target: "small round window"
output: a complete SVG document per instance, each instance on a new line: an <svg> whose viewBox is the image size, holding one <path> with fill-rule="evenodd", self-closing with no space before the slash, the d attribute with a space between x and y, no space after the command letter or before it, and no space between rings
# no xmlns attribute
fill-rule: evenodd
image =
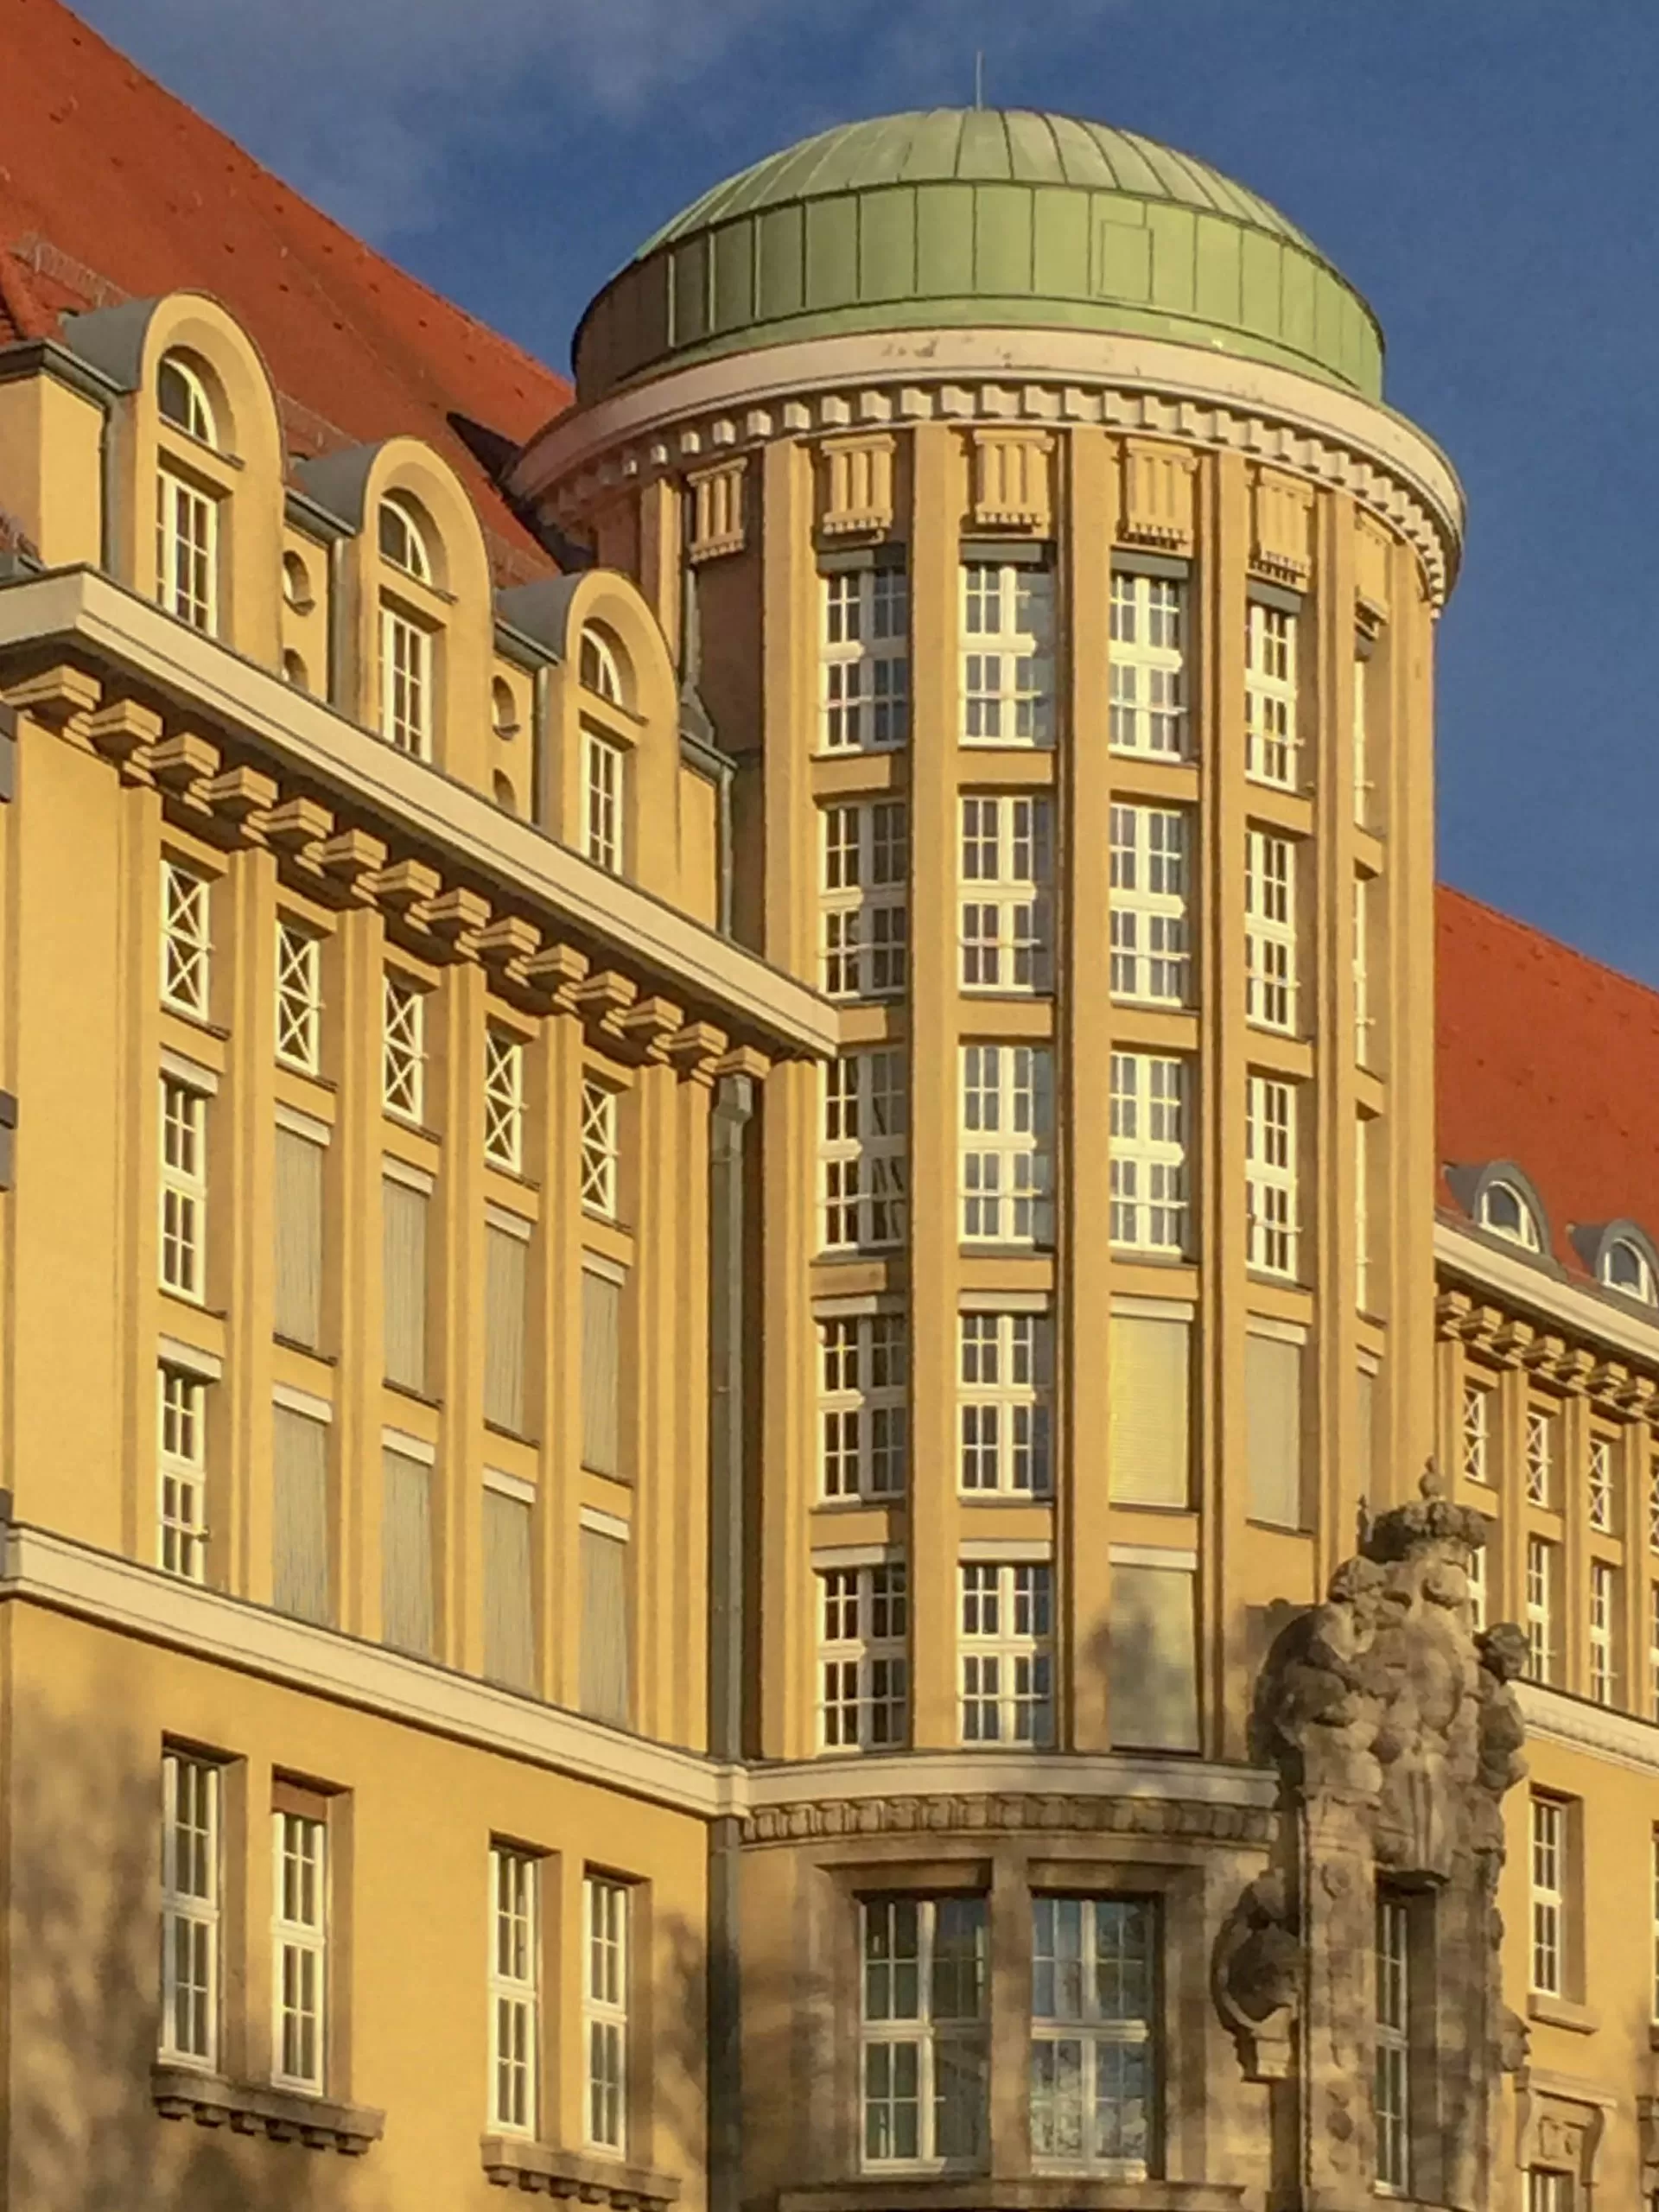
<svg viewBox="0 0 1659 2212"><path fill-rule="evenodd" d="M1540 1230L1532 1207L1515 1185L1503 1179L1489 1183L1481 1194L1479 1217L1483 1227L1534 1252L1541 1249Z"/></svg>

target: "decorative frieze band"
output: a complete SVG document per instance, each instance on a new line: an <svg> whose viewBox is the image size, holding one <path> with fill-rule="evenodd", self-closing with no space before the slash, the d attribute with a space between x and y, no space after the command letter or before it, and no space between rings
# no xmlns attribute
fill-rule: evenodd
<svg viewBox="0 0 1659 2212"><path fill-rule="evenodd" d="M1032 1795L1012 1793L825 1800L754 1809L743 1822L743 1840L754 1844L880 1835L976 1833L1063 1832L1200 1840L1263 1847L1271 1840L1277 1815L1269 1808L1210 1802L1128 1796Z"/></svg>
<svg viewBox="0 0 1659 2212"><path fill-rule="evenodd" d="M1492 1367L1521 1369L1566 1395L1583 1395L1599 1411L1613 1418L1647 1419L1659 1389L1659 1378L1605 1357L1604 1348L1582 1342L1573 1343L1498 1306L1476 1300L1467 1292L1455 1288L1442 1290L1436 1301L1436 1330L1441 1340L1459 1342Z"/></svg>

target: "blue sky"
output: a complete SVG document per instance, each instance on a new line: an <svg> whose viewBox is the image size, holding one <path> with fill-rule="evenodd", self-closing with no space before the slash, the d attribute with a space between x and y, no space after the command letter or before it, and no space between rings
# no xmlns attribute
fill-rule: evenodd
<svg viewBox="0 0 1659 2212"><path fill-rule="evenodd" d="M1441 625L1439 684L1441 875L1659 986L1659 714L1652 666L1659 603L1659 410L1649 398L1659 343L1655 117L1659 111L1659 6L1652 0L80 0L86 17L293 182L420 276L561 367L587 297L657 225L719 177L810 131L862 113L969 100L976 49L983 49L988 102L1086 112L1198 153L1280 205L1372 301L1389 338L1388 397L1446 447L1468 490L1471 519L1464 579Z"/></svg>

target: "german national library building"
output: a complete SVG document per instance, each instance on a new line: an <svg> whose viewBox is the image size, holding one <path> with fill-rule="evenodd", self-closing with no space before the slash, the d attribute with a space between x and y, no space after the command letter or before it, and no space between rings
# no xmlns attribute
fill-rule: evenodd
<svg viewBox="0 0 1659 2212"><path fill-rule="evenodd" d="M1096 122L995 109L895 115L823 132L715 187L639 249L581 321L572 386L336 227L49 0L0 4L0 2212L487 2212L509 2193L643 2212L1610 2212L1659 2202L1659 1148L1638 1102L1659 1088L1659 995L1434 882L1433 643L1459 564L1465 507L1448 459L1382 398L1382 334L1363 297L1282 213L1195 158Z"/></svg>

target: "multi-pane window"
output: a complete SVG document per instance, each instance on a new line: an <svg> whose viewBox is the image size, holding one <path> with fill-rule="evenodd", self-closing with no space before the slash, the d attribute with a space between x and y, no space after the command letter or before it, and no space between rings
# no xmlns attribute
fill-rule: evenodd
<svg viewBox="0 0 1659 2212"><path fill-rule="evenodd" d="M520 1039L490 1027L486 1030L483 1095L485 1158L489 1164L516 1173L522 1168L525 1115L524 1046Z"/></svg>
<svg viewBox="0 0 1659 2212"><path fill-rule="evenodd" d="M962 1741L1045 1745L1053 1741L1052 1666L1052 1569L1047 1563L1006 1564L965 1562L959 1566Z"/></svg>
<svg viewBox="0 0 1659 2212"><path fill-rule="evenodd" d="M909 705L908 579L902 567L888 567L836 573L823 576L820 741L823 750L836 753L893 749L903 745L907 735Z"/></svg>
<svg viewBox="0 0 1659 2212"><path fill-rule="evenodd" d="M1109 741L1112 750L1176 759L1185 753L1186 733L1185 685L1185 589L1179 581L1115 572L1112 577L1109 634Z"/></svg>
<svg viewBox="0 0 1659 2212"><path fill-rule="evenodd" d="M1526 2212L1573 2212L1573 2177L1564 2171L1534 2168L1528 2171Z"/></svg>
<svg viewBox="0 0 1659 2212"><path fill-rule="evenodd" d="M962 676L964 742L1046 747L1053 743L1054 727L1053 577L1046 568L967 560L961 568L963 628Z"/></svg>
<svg viewBox="0 0 1659 2212"><path fill-rule="evenodd" d="M1566 1993L1567 1808L1562 1802L1535 1794L1530 1802L1530 1987L1541 1993L1561 1996Z"/></svg>
<svg viewBox="0 0 1659 2212"><path fill-rule="evenodd" d="M1115 997L1165 1004L1185 1004L1190 993L1188 817L1181 810L1146 805L1113 804L1110 809L1110 991Z"/></svg>
<svg viewBox="0 0 1659 2212"><path fill-rule="evenodd" d="M162 1761L162 2012L160 2055L164 2060L213 2069L218 2059L219 1994L219 1935L221 1903L220 1774L213 1763L169 1751Z"/></svg>
<svg viewBox="0 0 1659 2212"><path fill-rule="evenodd" d="M984 1898L896 1896L869 1897L862 1903L862 2164L868 2168L903 2164L928 2167L970 2166L983 2159L987 2141L987 2037L988 1935Z"/></svg>
<svg viewBox="0 0 1659 2212"><path fill-rule="evenodd" d="M1546 1682L1553 1680L1554 1669L1554 1548L1544 1539L1530 1535L1527 1540L1525 1573L1525 1623L1529 1652L1527 1673L1531 1679Z"/></svg>
<svg viewBox="0 0 1659 2212"><path fill-rule="evenodd" d="M1461 1460L1463 1473L1467 1479L1484 1484L1490 1482L1491 1421L1491 1393L1487 1387L1465 1381L1463 1389L1461 1429Z"/></svg>
<svg viewBox="0 0 1659 2212"><path fill-rule="evenodd" d="M1297 784L1296 616L1252 600L1246 609L1245 772L1252 780L1293 789Z"/></svg>
<svg viewBox="0 0 1659 2212"><path fill-rule="evenodd" d="M1296 1024L1295 853L1291 840L1263 830L1251 830L1247 832L1245 880L1246 954L1246 1018L1255 1025L1283 1032L1293 1032Z"/></svg>
<svg viewBox="0 0 1659 2212"><path fill-rule="evenodd" d="M162 869L161 995L164 1007L205 1020L209 1013L211 960L210 885L207 880L173 861L164 861Z"/></svg>
<svg viewBox="0 0 1659 2212"><path fill-rule="evenodd" d="M820 1742L824 1750L888 1749L904 1745L907 1732L907 1569L902 1562L873 1567L829 1569L820 1572Z"/></svg>
<svg viewBox="0 0 1659 2212"><path fill-rule="evenodd" d="M1486 1542L1471 1547L1466 1577L1471 1627L1477 1632L1484 1630L1489 1624L1488 1566L1491 1549L1490 1535Z"/></svg>
<svg viewBox="0 0 1659 2212"><path fill-rule="evenodd" d="M1052 1182L1052 1084L1051 1056L1046 1048L1006 1044L967 1046L962 1052L962 1148L963 1235L965 1242L1049 1244L1054 1236Z"/></svg>
<svg viewBox="0 0 1659 2212"><path fill-rule="evenodd" d="M502 1845L492 1845L490 1857L492 1921L489 1958L490 2075L489 2119L493 2128L533 2137L537 2128L537 2077L539 2068L539 1863L532 1854Z"/></svg>
<svg viewBox="0 0 1659 2212"><path fill-rule="evenodd" d="M583 1879L585 1961L583 1982L583 2031L586 2081L585 2138L589 2146L620 2154L626 2148L629 1944L629 1895L626 1885L593 1874Z"/></svg>
<svg viewBox="0 0 1659 2212"><path fill-rule="evenodd" d="M1156 2063L1157 1907L1147 1900L1039 1896L1033 1898L1033 2018L1029 2087L1033 2158L1043 2165L1086 2166L1117 2179L1142 2179L1153 2168Z"/></svg>
<svg viewBox="0 0 1659 2212"><path fill-rule="evenodd" d="M1605 1436L1593 1436L1589 1446L1587 1497L1588 1517L1591 1529L1601 1533L1612 1533L1614 1519L1614 1446L1611 1440Z"/></svg>
<svg viewBox="0 0 1659 2212"><path fill-rule="evenodd" d="M321 1007L321 946L318 938L293 924L278 923L276 947L276 1050L278 1060L304 1073L315 1075L320 1069Z"/></svg>
<svg viewBox="0 0 1659 2212"><path fill-rule="evenodd" d="M976 1312L959 1315L960 1485L964 1492L1046 1497L1052 1490L1052 1326L1046 1314Z"/></svg>
<svg viewBox="0 0 1659 2212"><path fill-rule="evenodd" d="M165 1075L161 1078L160 1281L163 1287L198 1300L205 1291L205 1241L207 1204L207 1096L194 1086Z"/></svg>
<svg viewBox="0 0 1659 2212"><path fill-rule="evenodd" d="M274 2075L280 2084L321 2094L325 2085L325 2024L327 1927L327 1833L323 1819L280 1809L273 1815L275 1905L273 1931Z"/></svg>
<svg viewBox="0 0 1659 2212"><path fill-rule="evenodd" d="M1252 1074L1248 1079L1246 1103L1247 1262L1255 1270L1294 1278L1297 1267L1298 1232L1295 1091L1292 1084L1273 1077Z"/></svg>
<svg viewBox="0 0 1659 2212"><path fill-rule="evenodd" d="M848 1052L828 1063L823 1072L824 1115L820 1152L823 1248L834 1250L879 1248L900 1243L905 1235L908 1090L906 1059L901 1048Z"/></svg>
<svg viewBox="0 0 1659 2212"><path fill-rule="evenodd" d="M387 1113L414 1122L421 1122L423 1109L425 1052L425 994L388 974L384 977L382 1076L384 1107Z"/></svg>
<svg viewBox="0 0 1659 2212"><path fill-rule="evenodd" d="M1410 2107L1410 1995L1408 1908L1404 1899L1383 1891L1377 1895L1376 1911L1376 1990L1375 2103L1376 2130L1376 2178L1379 2188L1391 2193L1407 2194L1409 2186Z"/></svg>
<svg viewBox="0 0 1659 2212"><path fill-rule="evenodd" d="M205 1580L207 1536L206 1516L206 1386L200 1378L164 1364L158 1369L158 1420L157 1559L164 1571L196 1582Z"/></svg>
<svg viewBox="0 0 1659 2212"><path fill-rule="evenodd" d="M1369 639L1366 652L1357 651L1352 664L1352 762L1354 785L1354 817L1356 823L1363 827L1370 821L1372 785L1370 777L1368 739L1368 680Z"/></svg>
<svg viewBox="0 0 1659 2212"><path fill-rule="evenodd" d="M624 789L626 764L623 748L594 730L582 730L583 849L586 858L601 868L620 875L624 868Z"/></svg>
<svg viewBox="0 0 1659 2212"><path fill-rule="evenodd" d="M1593 1701L1606 1707L1617 1702L1618 1571L1606 1561L1594 1560L1590 1567L1588 1622L1588 1692Z"/></svg>
<svg viewBox="0 0 1659 2212"><path fill-rule="evenodd" d="M584 1079L582 1090L582 1121L580 1147L581 1198L583 1207L607 1218L616 1219L619 1208L620 1133L618 1093L608 1086L593 1079Z"/></svg>
<svg viewBox="0 0 1659 2212"><path fill-rule="evenodd" d="M1187 1206L1185 1065L1178 1058L1143 1053L1112 1053L1109 1117L1110 1242L1117 1247L1178 1255L1185 1249Z"/></svg>
<svg viewBox="0 0 1659 2212"><path fill-rule="evenodd" d="M908 842L906 804L902 800L853 802L827 805L822 810L821 950L823 985L827 995L839 999L901 994L906 983Z"/></svg>
<svg viewBox="0 0 1659 2212"><path fill-rule="evenodd" d="M1553 1503L1556 1452L1556 1417L1554 1413L1535 1406L1529 1408L1526 1417L1524 1460L1526 1497L1529 1503L1548 1508Z"/></svg>
<svg viewBox="0 0 1659 2212"><path fill-rule="evenodd" d="M217 629L218 504L215 499L167 468L161 468L156 478L156 598L164 610L200 631L211 633Z"/></svg>
<svg viewBox="0 0 1659 2212"><path fill-rule="evenodd" d="M1353 914L1352 975L1356 1064L1363 1068L1372 1065L1369 951L1370 885L1369 878L1356 875L1353 888Z"/></svg>
<svg viewBox="0 0 1659 2212"><path fill-rule="evenodd" d="M1052 988L1052 900L1050 892L1052 868L1052 805L1046 795L964 796L961 804L961 975L963 988L1003 992L1046 992Z"/></svg>
<svg viewBox="0 0 1659 2212"><path fill-rule="evenodd" d="M820 1461L821 1494L827 1499L895 1497L906 1488L907 1453L907 1321L902 1313L881 1313L825 1319L821 1322Z"/></svg>
<svg viewBox="0 0 1659 2212"><path fill-rule="evenodd" d="M432 636L428 630L389 603L382 603L380 629L380 690L381 733L394 747L423 760L429 757L432 731Z"/></svg>

